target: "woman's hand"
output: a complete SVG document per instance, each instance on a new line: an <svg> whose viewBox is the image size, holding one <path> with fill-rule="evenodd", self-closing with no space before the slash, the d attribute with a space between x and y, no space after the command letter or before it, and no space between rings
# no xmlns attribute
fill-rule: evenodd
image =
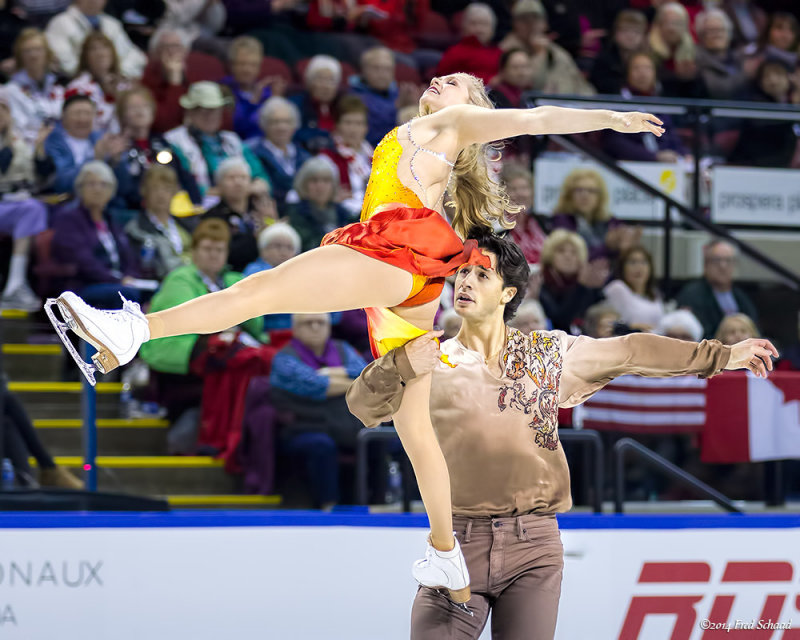
<svg viewBox="0 0 800 640"><path fill-rule="evenodd" d="M779 358L779 353L771 342L765 339L751 338L732 345L730 358L725 370L748 369L758 377L767 378L767 371L773 370L772 357Z"/></svg>
<svg viewBox="0 0 800 640"><path fill-rule="evenodd" d="M612 120L609 126L612 130L623 133L636 133L649 132L659 137L664 133L663 122L658 118L651 114L640 112L612 112Z"/></svg>
<svg viewBox="0 0 800 640"><path fill-rule="evenodd" d="M440 361L441 352L439 346L438 338L444 333L439 329L438 331L430 331L423 335L407 343L404 348L410 364L417 377L420 377L433 371L438 365Z"/></svg>

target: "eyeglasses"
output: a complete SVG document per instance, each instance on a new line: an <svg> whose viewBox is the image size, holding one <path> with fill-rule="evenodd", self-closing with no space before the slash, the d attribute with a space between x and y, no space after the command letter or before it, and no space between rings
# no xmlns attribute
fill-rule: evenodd
<svg viewBox="0 0 800 640"><path fill-rule="evenodd" d="M306 326L310 327L314 325L318 325L323 327L328 325L328 320L322 319L311 319L307 320L301 320L296 322L295 325L297 327L306 327Z"/></svg>
<svg viewBox="0 0 800 640"><path fill-rule="evenodd" d="M705 261L710 264L728 265L732 265L736 263L736 257L710 257Z"/></svg>

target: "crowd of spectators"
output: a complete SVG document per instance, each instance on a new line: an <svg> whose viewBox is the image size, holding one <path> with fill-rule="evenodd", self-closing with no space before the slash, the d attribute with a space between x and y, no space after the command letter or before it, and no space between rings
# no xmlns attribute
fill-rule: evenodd
<svg viewBox="0 0 800 640"><path fill-rule="evenodd" d="M795 14L763 10L748 0L727 0L702 9L700 2L617 1L611 11L587 1L561 4L547 0L480 3L371 2L367 0L274 0L270 3L229 0L126 2L119 0L5 0L0 6L0 177L0 231L10 237L11 257L0 306L38 311L42 297L70 287L96 306L116 309L122 295L158 310L226 286L316 247L326 232L358 219L375 146L391 128L413 117L425 82L434 75L465 71L482 78L498 108L524 106L524 94L616 94L632 100L642 96L742 99L778 104L800 104L800 30ZM651 256L641 244L641 229L614 218L603 177L591 170L575 170L566 179L553 212L534 212L529 142L509 143L497 170L513 201L523 207L510 234L532 265L528 295L515 323L526 331L546 328L608 336L619 330L673 332L732 340L756 331L755 306L734 282L735 250L723 242L706 246L703 278L686 286L672 302L658 289ZM315 317L268 316L215 336L186 336L146 345L141 354L153 373L155 396L176 423L200 411L196 437L175 444L176 453L206 448L225 455L234 471L245 389L251 377L267 375L287 426L279 440L281 451L306 459L318 505L340 499L330 471L338 456L352 449L353 427L342 410L342 390L367 359L364 317L346 313ZM797 134L790 122L750 120L713 122L714 149L732 162L788 167L796 158ZM602 134L591 140L619 160L690 161L680 124L665 117L667 136ZM203 388L236 388L226 406L213 406ZM665 324L676 305L693 312L700 334L682 321ZM460 323L444 298L440 325L453 336ZM308 414L336 416L335 425L305 418ZM307 435L314 423L326 437Z"/></svg>

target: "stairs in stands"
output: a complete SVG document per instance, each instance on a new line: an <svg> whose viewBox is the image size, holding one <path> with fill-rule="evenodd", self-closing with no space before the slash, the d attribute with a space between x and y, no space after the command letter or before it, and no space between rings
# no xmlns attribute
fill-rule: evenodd
<svg viewBox="0 0 800 640"><path fill-rule="evenodd" d="M166 497L173 507L226 508L258 507L266 508L280 505L280 496L236 495L236 481L224 471L222 461L203 456L168 456L166 450L167 421L155 418L122 418L122 384L118 382L99 382L96 387L98 454L96 461L99 490L153 496ZM82 382L61 382L66 355L60 342L48 323L19 312L2 311L1 318L3 368L8 378L8 389L19 397L33 422L39 436L58 464L72 469L80 475L83 464L81 405Z"/></svg>

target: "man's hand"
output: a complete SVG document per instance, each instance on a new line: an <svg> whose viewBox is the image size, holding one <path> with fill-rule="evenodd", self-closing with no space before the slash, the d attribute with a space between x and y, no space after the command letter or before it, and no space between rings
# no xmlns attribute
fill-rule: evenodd
<svg viewBox="0 0 800 640"><path fill-rule="evenodd" d="M771 342L765 339L751 338L732 345L730 358L725 370L748 369L758 377L767 378L767 371L773 370L772 357L779 357L779 353Z"/></svg>
<svg viewBox="0 0 800 640"><path fill-rule="evenodd" d="M431 372L439 364L441 353L439 347L438 339L444 332L440 330L435 331L430 331L423 335L407 343L404 348L410 364L417 377L420 377Z"/></svg>
<svg viewBox="0 0 800 640"><path fill-rule="evenodd" d="M651 114L639 112L612 112L612 120L608 127L615 131L623 133L634 133L649 132L659 137L664 133L663 122L658 118Z"/></svg>

